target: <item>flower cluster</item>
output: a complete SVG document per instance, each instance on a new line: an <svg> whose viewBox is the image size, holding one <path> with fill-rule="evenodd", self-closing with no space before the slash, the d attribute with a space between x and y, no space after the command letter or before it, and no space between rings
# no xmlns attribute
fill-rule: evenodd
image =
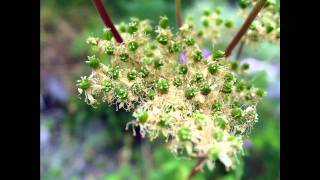
<svg viewBox="0 0 320 180"><path fill-rule="evenodd" d="M209 167L213 167L215 161L219 159L227 168L232 168L237 160L237 155L242 150L243 138L257 121L256 105L264 95L264 90L255 87L248 81L242 78L249 65L227 60L222 50L214 49L209 57L203 55L197 40L198 36L194 27L187 23L182 26L177 33L173 33L169 26L169 21L167 17L160 17L159 23L154 30L149 21L134 18L128 23L120 23L117 27L125 41L120 44L116 42L110 29L105 28L101 37L89 37L87 41L95 50L96 54L89 56L86 62L93 70L89 77L85 76L78 80L77 86L80 94L84 94L86 102L93 106L105 102L118 108L123 108L133 113L134 120L127 124L127 128L132 128L135 135L134 127L139 126L140 134L152 140L157 138L164 139L170 151L178 156L191 157L207 157L206 163ZM108 54L110 58L110 64L103 64L98 53ZM179 56L184 56L184 61L179 60ZM217 23L211 26L220 26Z"/></svg>
<svg viewBox="0 0 320 180"><path fill-rule="evenodd" d="M263 9L260 12L257 17L250 26L247 33L243 38L246 44L247 43L255 43L261 41L268 41L274 43L279 42L280 38L280 11L279 4L277 4L276 0L267 0L265 4ZM240 14L243 18L247 17L249 13L248 9L250 8L248 7L253 7L257 2L257 0L240 0L239 2L240 10Z"/></svg>

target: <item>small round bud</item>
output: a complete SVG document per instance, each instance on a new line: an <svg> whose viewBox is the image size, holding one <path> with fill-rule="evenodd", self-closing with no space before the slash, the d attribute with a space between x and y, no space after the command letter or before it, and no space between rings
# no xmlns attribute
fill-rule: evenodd
<svg viewBox="0 0 320 180"><path fill-rule="evenodd" d="M174 77L173 84L178 87L178 86L182 85L183 81L182 78L178 77Z"/></svg>
<svg viewBox="0 0 320 180"><path fill-rule="evenodd" d="M136 51L139 45L136 41L131 41L128 43L128 47L130 51Z"/></svg>
<svg viewBox="0 0 320 180"><path fill-rule="evenodd" d="M203 81L203 75L200 73L196 73L193 78L193 82L199 83Z"/></svg>
<svg viewBox="0 0 320 180"><path fill-rule="evenodd" d="M250 30L256 30L256 23L254 21L249 27Z"/></svg>
<svg viewBox="0 0 320 180"><path fill-rule="evenodd" d="M250 67L251 66L247 63L243 63L241 68L243 69L241 70L248 70Z"/></svg>
<svg viewBox="0 0 320 180"><path fill-rule="evenodd" d="M162 78L161 78L157 80L156 84L156 88L162 93L167 93L169 88L169 84L168 81Z"/></svg>
<svg viewBox="0 0 320 180"><path fill-rule="evenodd" d="M215 101L212 105L211 109L215 112L223 110L222 109L222 103L218 101Z"/></svg>
<svg viewBox="0 0 320 180"><path fill-rule="evenodd" d="M144 123L147 121L148 117L148 113L147 112L143 110L141 110L134 112L133 115L138 121L138 122L143 124Z"/></svg>
<svg viewBox="0 0 320 180"><path fill-rule="evenodd" d="M185 43L189 46L191 46L195 44L195 40L192 38L187 38L186 40L185 38Z"/></svg>
<svg viewBox="0 0 320 180"><path fill-rule="evenodd" d="M212 74L214 74L218 72L219 66L216 64L209 64L208 67L208 71Z"/></svg>
<svg viewBox="0 0 320 180"><path fill-rule="evenodd" d="M175 53L174 52L176 53L179 52L181 47L180 43L176 42L172 43L169 49L170 54L171 53Z"/></svg>
<svg viewBox="0 0 320 180"><path fill-rule="evenodd" d="M210 85L208 83L204 83L200 85L200 91L202 95L207 95L211 92Z"/></svg>
<svg viewBox="0 0 320 180"><path fill-rule="evenodd" d="M127 31L127 25L123 22L122 21L119 25L119 28L120 32L124 33L125 32Z"/></svg>
<svg viewBox="0 0 320 180"><path fill-rule="evenodd" d="M187 87L185 90L185 96L187 99L191 99L191 98L195 97L196 90L194 89L196 88L191 87Z"/></svg>
<svg viewBox="0 0 320 180"><path fill-rule="evenodd" d="M124 53L119 55L121 61L126 62L128 60L129 56L128 54Z"/></svg>
<svg viewBox="0 0 320 180"><path fill-rule="evenodd" d="M80 77L82 78L76 82L78 82L77 86L80 86L78 87L84 90L88 89L89 88L91 83L90 83L89 79L85 76L84 77Z"/></svg>
<svg viewBox="0 0 320 180"><path fill-rule="evenodd" d="M223 87L221 91L222 91L222 92L227 94L232 92L232 88L233 86L231 82L225 82L223 85Z"/></svg>
<svg viewBox="0 0 320 180"><path fill-rule="evenodd" d="M148 76L149 72L149 70L145 67L141 67L140 70L141 77L145 78L146 77Z"/></svg>
<svg viewBox="0 0 320 180"><path fill-rule="evenodd" d="M231 111L231 116L234 118L238 118L242 117L242 109L240 108L233 108Z"/></svg>
<svg viewBox="0 0 320 180"><path fill-rule="evenodd" d="M274 30L274 26L273 25L269 23L270 24L267 24L266 28L266 32L269 33L270 33Z"/></svg>
<svg viewBox="0 0 320 180"><path fill-rule="evenodd" d="M142 92L142 88L141 88L140 84L136 83L134 83L131 88L132 92L132 93L137 95L141 93Z"/></svg>
<svg viewBox="0 0 320 180"><path fill-rule="evenodd" d="M178 72L180 74L186 74L188 70L188 69L187 65L179 65Z"/></svg>
<svg viewBox="0 0 320 180"><path fill-rule="evenodd" d="M159 123L158 123L160 127L166 128L170 127L169 120L170 122L170 116L167 114L160 114L159 119L160 120Z"/></svg>
<svg viewBox="0 0 320 180"><path fill-rule="evenodd" d="M204 18L203 20L202 18L202 23L204 27L208 27L209 25L209 19L208 18Z"/></svg>
<svg viewBox="0 0 320 180"><path fill-rule="evenodd" d="M164 64L162 60L159 58L155 58L154 61L154 66L156 69L160 69Z"/></svg>
<svg viewBox="0 0 320 180"><path fill-rule="evenodd" d="M128 95L128 92L126 88L122 87L117 87L115 90L115 94L116 98L123 100L127 99Z"/></svg>
<svg viewBox="0 0 320 180"><path fill-rule="evenodd" d="M112 32L110 28L104 28L102 36L103 39L109 41L111 40L113 36Z"/></svg>
<svg viewBox="0 0 320 180"><path fill-rule="evenodd" d="M138 30L138 23L136 22L130 22L128 25L128 31L131 35L132 34Z"/></svg>
<svg viewBox="0 0 320 180"><path fill-rule="evenodd" d="M245 83L242 81L238 81L236 84L236 88L238 92L240 92L244 90L245 88Z"/></svg>
<svg viewBox="0 0 320 180"><path fill-rule="evenodd" d="M207 9L203 11L203 15L206 16L210 16L211 12L210 14L210 11Z"/></svg>
<svg viewBox="0 0 320 180"><path fill-rule="evenodd" d="M168 17L164 16L165 17L160 17L159 24L160 27L164 29L168 27L169 25L169 21Z"/></svg>
<svg viewBox="0 0 320 180"><path fill-rule="evenodd" d="M219 15L220 13L221 15L221 8L218 6L217 5L214 9L214 12Z"/></svg>
<svg viewBox="0 0 320 180"><path fill-rule="evenodd" d="M178 131L178 132L177 134L180 141L187 141L191 139L191 132L190 128L186 127L181 127Z"/></svg>
<svg viewBox="0 0 320 180"><path fill-rule="evenodd" d="M115 49L113 45L109 44L105 47L105 52L109 55L113 55Z"/></svg>
<svg viewBox="0 0 320 180"><path fill-rule="evenodd" d="M155 91L152 89L150 89L147 93L147 97L151 100L153 100L155 96Z"/></svg>
<svg viewBox="0 0 320 180"><path fill-rule="evenodd" d="M248 102L249 101L253 99L253 97L251 93L247 93L245 96L245 98Z"/></svg>
<svg viewBox="0 0 320 180"><path fill-rule="evenodd" d="M229 82L233 80L234 80L234 75L231 73L227 73L227 75L226 73L224 77L225 81Z"/></svg>
<svg viewBox="0 0 320 180"><path fill-rule="evenodd" d="M246 82L246 86L245 84L247 90L249 90L253 87L253 83L249 82Z"/></svg>
<svg viewBox="0 0 320 180"><path fill-rule="evenodd" d="M217 17L215 21L216 25L219 26L223 23L223 19L219 17Z"/></svg>
<svg viewBox="0 0 320 180"><path fill-rule="evenodd" d="M259 88L256 90L256 94L260 97L263 97L265 93L265 91L263 89Z"/></svg>
<svg viewBox="0 0 320 180"><path fill-rule="evenodd" d="M196 50L193 55L193 59L197 62L201 61L203 57L202 54L203 53L199 50Z"/></svg>
<svg viewBox="0 0 320 180"><path fill-rule="evenodd" d="M94 55L92 56L88 56L88 61L85 62L93 69L97 69L98 68L100 64L100 60Z"/></svg>
<svg viewBox="0 0 320 180"><path fill-rule="evenodd" d="M199 37L199 38L203 37L204 33L202 30L199 30L197 33L197 37Z"/></svg>
<svg viewBox="0 0 320 180"><path fill-rule="evenodd" d="M212 56L213 54L213 59L216 60L220 59L220 58L224 57L224 51L219 50L215 50L214 52L213 50Z"/></svg>
<svg viewBox="0 0 320 180"><path fill-rule="evenodd" d="M152 28L150 25L146 25L143 30L146 34L151 34L153 29Z"/></svg>
<svg viewBox="0 0 320 180"><path fill-rule="evenodd" d="M250 4L251 3L247 0L240 0L239 2L239 6L243 9L247 8Z"/></svg>
<svg viewBox="0 0 320 180"><path fill-rule="evenodd" d="M127 74L127 78L130 80L135 80L137 76L136 72L132 71L129 71Z"/></svg>
<svg viewBox="0 0 320 180"><path fill-rule="evenodd" d="M218 141L221 141L222 140L224 135L223 131L219 130L216 131L212 133L214 134L212 134L214 139Z"/></svg>
<svg viewBox="0 0 320 180"><path fill-rule="evenodd" d="M237 70L239 65L237 61L232 61L230 64L232 70L235 70L233 71Z"/></svg>
<svg viewBox="0 0 320 180"><path fill-rule="evenodd" d="M110 74L113 80L114 79L118 79L119 77L120 72L119 71L119 67L115 67L111 69Z"/></svg>
<svg viewBox="0 0 320 180"><path fill-rule="evenodd" d="M156 38L159 43L163 45L167 45L168 41L168 36L163 34L159 34Z"/></svg>
<svg viewBox="0 0 320 180"><path fill-rule="evenodd" d="M213 160L217 160L219 156L219 151L218 147L215 146L211 148L209 152L209 158Z"/></svg>
<svg viewBox="0 0 320 180"><path fill-rule="evenodd" d="M228 18L225 22L225 27L227 28L231 28L235 25L234 24L233 20L229 19Z"/></svg>
<svg viewBox="0 0 320 180"><path fill-rule="evenodd" d="M221 116L219 116L215 119L215 123L218 124L216 125L223 129L225 129L226 125L227 125L228 121L225 117Z"/></svg>
<svg viewBox="0 0 320 180"><path fill-rule="evenodd" d="M102 85L102 90L105 92L109 92L112 88L112 84L111 80L103 80Z"/></svg>

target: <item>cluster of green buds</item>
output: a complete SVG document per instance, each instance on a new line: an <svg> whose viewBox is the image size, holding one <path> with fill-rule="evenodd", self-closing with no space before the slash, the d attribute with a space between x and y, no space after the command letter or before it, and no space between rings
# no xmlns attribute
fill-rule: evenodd
<svg viewBox="0 0 320 180"><path fill-rule="evenodd" d="M131 126L135 136L134 127L139 126L141 136L153 140L163 136L170 151L177 156L196 157L207 157L206 163L210 168L216 160L220 160L228 169L234 166L238 155L242 150L243 138L257 121L256 105L264 95L264 91L253 86L251 82L242 79L243 72L249 68L248 64L243 64L236 67L225 58L223 50L213 49L211 55L207 57L203 56L199 45L196 40L197 36L194 29L187 23L182 26L177 33L173 33L169 26L168 17L160 17L159 23L154 30L148 21L134 18L128 23L123 22L116 26L121 33L124 42L120 44L116 42L110 29L106 28L101 37L89 37L87 41L96 50L94 55L88 57L87 63L92 69L91 75L82 77L77 84L79 93L84 94L86 103L95 106L100 103L106 102L110 105L116 105L117 109L122 108L133 113L134 120L127 124L128 130ZM110 64L103 63L103 59L99 59L100 53L108 55L110 59ZM208 18L216 18L213 14L205 13ZM208 28L221 25L209 23ZM184 55L184 62L179 58Z"/></svg>
<svg viewBox="0 0 320 180"><path fill-rule="evenodd" d="M264 41L268 41L272 43L276 43L280 41L280 8L279 1L273 0L266 0L264 7L250 26L247 33L246 34L243 38L246 44L247 43L254 43ZM253 7L257 2L257 0L239 0L240 12L239 12L244 19L248 16L250 10L249 9Z"/></svg>

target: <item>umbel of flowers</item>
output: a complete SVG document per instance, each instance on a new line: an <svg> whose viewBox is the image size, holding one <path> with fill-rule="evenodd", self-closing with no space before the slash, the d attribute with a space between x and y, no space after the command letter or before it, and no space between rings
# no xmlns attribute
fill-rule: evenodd
<svg viewBox="0 0 320 180"><path fill-rule="evenodd" d="M104 29L101 37L89 37L87 41L97 53L90 56L86 62L92 69L92 73L88 76L83 76L77 83L79 93L84 95L86 103L94 107L100 103L104 102L126 110L132 112L134 119L127 124L127 129L132 128L134 135L136 134L133 127L138 126L143 137L148 137L151 141L158 138L163 139L169 150L177 156L191 157L207 157L205 162L211 169L216 160L220 160L228 169L233 167L237 161L237 155L242 152L243 139L257 121L256 105L264 95L264 91L256 87L251 83L241 78L249 67L247 63L241 65L229 62L225 57L223 51L216 49L208 56L204 56L196 40L198 37L194 26L188 22L181 27L177 33L173 33L169 26L169 21L167 17L160 17L159 23L154 30L148 20L141 20L134 18L128 23L122 23L116 26L123 38L123 43L116 42L110 29ZM110 56L110 63L105 65L99 57L100 52ZM183 62L179 59L181 55L185 56Z"/></svg>

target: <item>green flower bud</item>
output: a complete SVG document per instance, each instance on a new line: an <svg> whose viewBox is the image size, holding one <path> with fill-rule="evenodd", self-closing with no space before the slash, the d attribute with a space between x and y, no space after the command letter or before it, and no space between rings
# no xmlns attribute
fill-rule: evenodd
<svg viewBox="0 0 320 180"><path fill-rule="evenodd" d="M209 25L209 19L205 18L203 20L202 18L202 23L204 27L208 27Z"/></svg>
<svg viewBox="0 0 320 180"><path fill-rule="evenodd" d="M111 30L109 29L111 28L104 28L102 36L103 39L109 41L112 39L113 35Z"/></svg>
<svg viewBox="0 0 320 180"><path fill-rule="evenodd" d="M129 56L128 54L124 53L119 55L121 61L126 62L128 60Z"/></svg>
<svg viewBox="0 0 320 180"><path fill-rule="evenodd" d="M187 65L179 65L178 72L180 74L186 74L188 70L188 69Z"/></svg>
<svg viewBox="0 0 320 180"><path fill-rule="evenodd" d="M78 87L84 90L88 89L89 88L91 83L90 83L89 79L85 76L83 78L82 76L80 80L77 80L78 83L77 86L80 86Z"/></svg>
<svg viewBox="0 0 320 180"><path fill-rule="evenodd" d="M201 30L199 30L197 34L197 37L201 38L202 37L203 37L204 32Z"/></svg>
<svg viewBox="0 0 320 180"><path fill-rule="evenodd" d="M94 55L92 56L88 56L88 61L85 62L93 69L97 69L98 68L100 64L100 60Z"/></svg>
<svg viewBox="0 0 320 180"><path fill-rule="evenodd" d="M120 32L124 33L124 31L125 33L127 29L127 25L123 22L122 21L119 25L119 28Z"/></svg>
<svg viewBox="0 0 320 180"><path fill-rule="evenodd" d="M135 41L131 41L128 43L128 47L130 51L136 51L139 46L139 44Z"/></svg>
<svg viewBox="0 0 320 180"><path fill-rule="evenodd" d="M241 68L243 69L241 70L248 70L250 67L251 66L247 63L243 63Z"/></svg>
<svg viewBox="0 0 320 180"><path fill-rule="evenodd" d="M237 61L232 61L230 65L232 70L235 70L233 71L237 70L239 65Z"/></svg>
<svg viewBox="0 0 320 180"><path fill-rule="evenodd" d="M256 30L256 25L254 21L249 27L250 30Z"/></svg>
<svg viewBox="0 0 320 180"><path fill-rule="evenodd" d="M167 45L168 43L168 36L163 34L159 34L156 38L159 43L163 45Z"/></svg>
<svg viewBox="0 0 320 180"><path fill-rule="evenodd" d="M211 91L210 87L208 83L204 83L200 85L200 90L201 94L206 95L208 95Z"/></svg>
<svg viewBox="0 0 320 180"><path fill-rule="evenodd" d="M181 127L178 131L178 132L177 134L180 141L187 141L191 139L191 132L190 128L186 127Z"/></svg>
<svg viewBox="0 0 320 180"><path fill-rule="evenodd" d="M202 54L203 53L199 50L196 50L193 55L193 59L197 62L201 61L203 57Z"/></svg>
<svg viewBox="0 0 320 180"><path fill-rule="evenodd" d="M231 112L231 116L234 118L241 118L242 116L242 109L240 108L233 108Z"/></svg>
<svg viewBox="0 0 320 180"><path fill-rule="evenodd" d="M240 7L243 9L247 8L250 4L250 1L246 0L240 0L239 3Z"/></svg>
<svg viewBox="0 0 320 180"><path fill-rule="evenodd" d="M267 24L266 29L267 33L269 33L273 31L274 30L274 26L271 24Z"/></svg>
<svg viewBox="0 0 320 180"><path fill-rule="evenodd" d="M141 77L145 78L146 77L148 76L149 72L149 70L145 67L141 67L140 70Z"/></svg>
<svg viewBox="0 0 320 180"><path fill-rule="evenodd" d="M251 93L247 93L245 96L245 98L248 102L249 101L253 99L253 97Z"/></svg>
<svg viewBox="0 0 320 180"><path fill-rule="evenodd" d="M132 34L138 30L138 23L136 22L130 22L128 25L128 31L131 35Z"/></svg>
<svg viewBox="0 0 320 180"><path fill-rule="evenodd" d="M202 123L206 121L206 117L205 114L201 113L203 112L196 111L196 112L192 114L192 116L195 120L197 123Z"/></svg>
<svg viewBox="0 0 320 180"><path fill-rule="evenodd" d="M234 24L233 20L229 19L228 18L225 22L225 27L227 28L231 28L235 25Z"/></svg>
<svg viewBox="0 0 320 180"><path fill-rule="evenodd" d="M228 121L225 117L221 116L218 116L215 120L216 125L223 129L225 129L226 125L227 125Z"/></svg>
<svg viewBox="0 0 320 180"><path fill-rule="evenodd" d="M214 139L218 141L221 141L222 140L224 135L223 131L219 130L216 131L212 133L214 134L212 134Z"/></svg>
<svg viewBox="0 0 320 180"><path fill-rule="evenodd" d="M247 90L249 90L253 87L253 83L249 82L246 82L246 86L245 84Z"/></svg>
<svg viewBox="0 0 320 180"><path fill-rule="evenodd" d="M217 5L214 9L214 12L219 15L220 13L221 15L221 8L218 6Z"/></svg>
<svg viewBox="0 0 320 180"><path fill-rule="evenodd" d="M216 64L209 64L208 67L208 71L212 74L214 74L218 72L219 66Z"/></svg>
<svg viewBox="0 0 320 180"><path fill-rule="evenodd" d="M154 66L156 69L160 69L164 64L162 60L159 58L155 58L154 61Z"/></svg>
<svg viewBox="0 0 320 180"><path fill-rule="evenodd" d="M138 122L143 124L147 121L148 117L148 113L147 112L143 110L139 110L139 111L134 112L133 115L138 121Z"/></svg>
<svg viewBox="0 0 320 180"><path fill-rule="evenodd" d="M241 107L241 103L240 102L235 100L231 105L232 108L240 108Z"/></svg>
<svg viewBox="0 0 320 180"><path fill-rule="evenodd" d="M179 85L180 87L183 83L183 82L182 78L178 77L174 77L173 84L178 87Z"/></svg>
<svg viewBox="0 0 320 180"><path fill-rule="evenodd" d="M225 73L224 79L225 77L225 81L229 82L233 80L234 80L234 75L231 73L227 73L226 75Z"/></svg>
<svg viewBox="0 0 320 180"><path fill-rule="evenodd" d="M105 52L109 55L113 55L115 48L114 49L113 45L110 44L105 47Z"/></svg>
<svg viewBox="0 0 320 180"><path fill-rule="evenodd" d="M169 88L169 84L168 81L162 78L161 78L157 80L156 84L156 88L162 93L167 93Z"/></svg>
<svg viewBox="0 0 320 180"><path fill-rule="evenodd" d="M147 34L151 34L153 29L152 28L150 25L147 25L145 26L143 31Z"/></svg>
<svg viewBox="0 0 320 180"><path fill-rule="evenodd" d="M224 57L224 51L219 50L215 50L214 52L213 50L213 59L216 60L220 59L220 58Z"/></svg>
<svg viewBox="0 0 320 180"><path fill-rule="evenodd" d="M222 103L218 101L215 101L212 105L211 109L215 112L220 111L221 111L222 107Z"/></svg>
<svg viewBox="0 0 320 180"><path fill-rule="evenodd" d="M203 81L203 75L200 73L196 73L193 78L193 82L199 83Z"/></svg>
<svg viewBox="0 0 320 180"><path fill-rule="evenodd" d="M210 11L207 9L203 11L203 15L206 16L210 16L211 12L210 14Z"/></svg>
<svg viewBox="0 0 320 180"><path fill-rule="evenodd" d="M172 43L169 49L170 54L171 53L175 53L174 52L176 53L179 52L181 47L180 43L176 42Z"/></svg>
<svg viewBox="0 0 320 180"><path fill-rule="evenodd" d="M245 83L241 81L240 81L236 83L236 88L238 92L240 92L244 90L245 88Z"/></svg>
<svg viewBox="0 0 320 180"><path fill-rule="evenodd" d="M105 92L109 92L112 88L112 81L110 80L103 80L102 85L102 90Z"/></svg>
<svg viewBox="0 0 320 180"><path fill-rule="evenodd" d="M118 67L113 67L110 72L111 77L113 78L111 79L118 79L119 77L120 72L119 71L119 67L117 66Z"/></svg>
<svg viewBox="0 0 320 180"><path fill-rule="evenodd" d="M170 123L170 116L167 114L160 114L159 119L159 123L157 124L161 127L165 128L169 128L170 126L169 121Z"/></svg>
<svg viewBox="0 0 320 180"><path fill-rule="evenodd" d="M142 88L141 88L140 84L136 83L134 83L131 88L132 92L132 93L137 95L141 93L142 92Z"/></svg>
<svg viewBox="0 0 320 180"><path fill-rule="evenodd" d="M195 97L196 90L194 89L196 88L191 87L187 87L185 90L185 96L187 99L191 99L191 98Z"/></svg>
<svg viewBox="0 0 320 180"><path fill-rule="evenodd" d="M116 97L117 98L123 100L127 99L128 95L128 92L126 88L122 87L117 87L114 92Z"/></svg>
<svg viewBox="0 0 320 180"><path fill-rule="evenodd" d="M213 160L217 160L219 156L219 149L215 146L211 148L209 152L209 158Z"/></svg>
<svg viewBox="0 0 320 180"><path fill-rule="evenodd" d="M168 27L169 25L169 20L165 15L164 17L160 17L159 24L160 27L164 29Z"/></svg>
<svg viewBox="0 0 320 180"><path fill-rule="evenodd" d="M222 89L222 92L227 94L232 92L232 88L233 86L231 82L225 82Z"/></svg>
<svg viewBox="0 0 320 180"><path fill-rule="evenodd" d="M223 23L223 19L219 17L217 17L215 21L216 25L219 26Z"/></svg>
<svg viewBox="0 0 320 180"><path fill-rule="evenodd" d="M187 38L186 40L185 38L185 43L189 46L191 46L195 44L195 40L192 38Z"/></svg>
<svg viewBox="0 0 320 180"><path fill-rule="evenodd" d="M132 71L129 71L127 74L127 78L130 80L135 80L137 76L136 72Z"/></svg>
<svg viewBox="0 0 320 180"><path fill-rule="evenodd" d="M153 100L155 96L155 91L152 89L150 89L147 93L148 98L151 100Z"/></svg>
<svg viewBox="0 0 320 180"><path fill-rule="evenodd" d="M265 93L265 91L263 89L259 88L256 90L256 94L260 97L263 97Z"/></svg>

